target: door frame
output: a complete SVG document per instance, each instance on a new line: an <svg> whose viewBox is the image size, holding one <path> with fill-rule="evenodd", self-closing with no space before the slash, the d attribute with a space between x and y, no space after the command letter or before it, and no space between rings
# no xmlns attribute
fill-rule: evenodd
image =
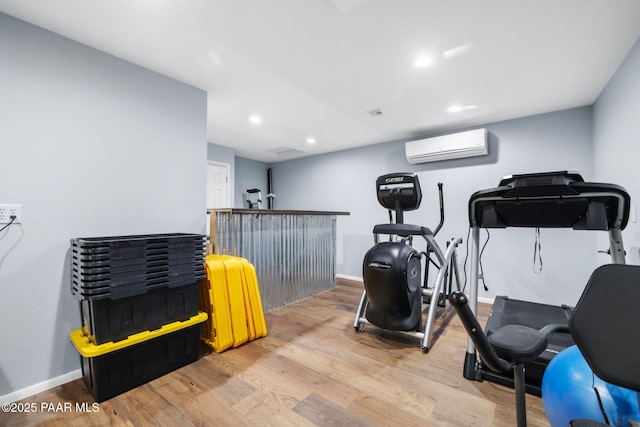
<svg viewBox="0 0 640 427"><path fill-rule="evenodd" d="M226 197L225 204L226 204L225 208L231 208L231 164L217 161L207 160L207 166L212 165L226 168L227 172L226 189ZM208 179L208 172L207 174L207 199L208 197L209 184ZM206 209L210 209L208 205Z"/></svg>

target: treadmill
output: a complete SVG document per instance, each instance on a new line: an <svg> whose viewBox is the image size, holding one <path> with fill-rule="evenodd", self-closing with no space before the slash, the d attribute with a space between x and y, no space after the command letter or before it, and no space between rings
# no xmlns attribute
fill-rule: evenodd
<svg viewBox="0 0 640 427"><path fill-rule="evenodd" d="M625 189L617 185L611 184L585 182L580 174L574 172L560 171L507 176L503 178L497 187L476 192L469 199L469 220L471 229L470 280L469 304L473 313L477 314L479 263L479 237L481 228L529 227L534 228L571 228L575 230L599 230L608 232L610 244L609 253L614 264L626 264L621 231L626 227L629 218L630 198ZM510 324L519 324L538 329L548 324L567 324L573 308L566 306L554 306L510 299L501 296L496 298L485 328L487 335L503 326ZM548 348L534 361L525 365L526 392L540 396L542 376L547 365L556 354L574 343L569 333L558 332L550 335ZM471 380L486 380L513 387L513 378L510 372L500 374L492 371L477 358L473 342L469 338L463 371L464 377Z"/></svg>

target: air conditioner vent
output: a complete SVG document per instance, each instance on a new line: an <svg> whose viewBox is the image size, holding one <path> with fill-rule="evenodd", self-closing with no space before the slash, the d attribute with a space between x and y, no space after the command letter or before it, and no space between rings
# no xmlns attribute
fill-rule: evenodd
<svg viewBox="0 0 640 427"><path fill-rule="evenodd" d="M485 128L470 131L407 142L405 145L405 150L407 161L413 164L469 157L479 156L488 154L487 133Z"/></svg>

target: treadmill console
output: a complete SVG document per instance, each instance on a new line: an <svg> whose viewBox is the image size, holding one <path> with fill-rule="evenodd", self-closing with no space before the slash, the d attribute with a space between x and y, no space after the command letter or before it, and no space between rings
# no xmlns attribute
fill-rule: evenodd
<svg viewBox="0 0 640 427"><path fill-rule="evenodd" d="M572 228L578 230L608 230L612 228L624 229L628 221L630 204L630 197L622 187L612 184L584 182L580 173L561 171L553 172L515 175L503 178L498 187L479 191L472 195L469 202L469 219L471 227L496 228L517 227Z"/></svg>
<svg viewBox="0 0 640 427"><path fill-rule="evenodd" d="M499 187L508 187L512 189L504 195L507 197L517 197L526 196L531 197L540 196L565 195L578 194L571 186L574 183L584 183L584 179L578 173L562 171L560 172L551 172L543 173L514 175L503 178L499 183Z"/></svg>

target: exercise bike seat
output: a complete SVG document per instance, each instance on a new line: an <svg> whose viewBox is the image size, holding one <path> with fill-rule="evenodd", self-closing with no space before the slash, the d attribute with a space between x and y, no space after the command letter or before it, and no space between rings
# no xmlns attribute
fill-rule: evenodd
<svg viewBox="0 0 640 427"><path fill-rule="evenodd" d="M544 351L547 346L548 329L537 330L523 325L505 325L487 337L483 332L481 327L468 305L468 299L464 293L456 291L449 296L449 300L455 309L484 362L493 370L497 372L506 372L517 364L532 361Z"/></svg>
<svg viewBox="0 0 640 427"><path fill-rule="evenodd" d="M531 362L545 350L548 344L545 334L535 329L521 325L506 325L496 331L488 336L488 341L494 349L497 356L505 360L511 365L518 363Z"/></svg>

